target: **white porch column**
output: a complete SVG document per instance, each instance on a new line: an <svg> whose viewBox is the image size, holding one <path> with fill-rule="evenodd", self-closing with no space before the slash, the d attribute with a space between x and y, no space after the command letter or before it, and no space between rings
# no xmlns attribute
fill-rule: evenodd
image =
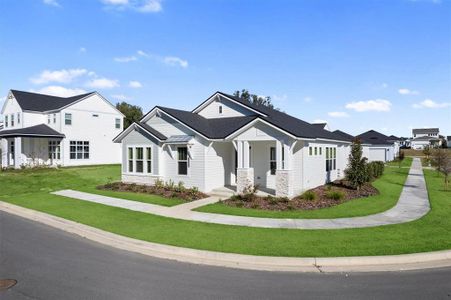
<svg viewBox="0 0 451 300"><path fill-rule="evenodd" d="M238 145L237 149L238 157L237 180L237 193L240 194L244 193L248 188L253 187L254 183L254 169L250 168L249 153L249 141L237 141Z"/></svg>
<svg viewBox="0 0 451 300"><path fill-rule="evenodd" d="M8 143L7 139L0 139L1 145L1 167L3 168L7 168L8 166L8 154L9 156L8 149Z"/></svg>
<svg viewBox="0 0 451 300"><path fill-rule="evenodd" d="M15 137L14 140L14 168L16 169L20 169L22 164L22 138L20 137Z"/></svg>
<svg viewBox="0 0 451 300"><path fill-rule="evenodd" d="M237 141L237 167L238 169L243 168L243 142L241 141Z"/></svg>
<svg viewBox="0 0 451 300"><path fill-rule="evenodd" d="M284 153L284 170L291 170L292 156L292 147L286 144L283 145Z"/></svg>
<svg viewBox="0 0 451 300"><path fill-rule="evenodd" d="M243 141L243 146L242 144L243 150L243 168L248 168L250 167L250 163L249 158L250 158L249 151L249 142L247 141Z"/></svg>
<svg viewBox="0 0 451 300"><path fill-rule="evenodd" d="M279 140L277 140L276 143L276 172L283 169L282 162L282 142Z"/></svg>

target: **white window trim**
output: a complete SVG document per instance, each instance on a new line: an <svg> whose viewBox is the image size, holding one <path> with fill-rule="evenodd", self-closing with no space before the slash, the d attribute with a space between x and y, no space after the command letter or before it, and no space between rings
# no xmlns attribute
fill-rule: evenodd
<svg viewBox="0 0 451 300"><path fill-rule="evenodd" d="M64 116L64 125L67 126L72 126L73 124L73 114L71 113L65 113ZM69 120L67 117L68 115L70 116L70 120L70 124L68 124L67 125L66 120Z"/></svg>
<svg viewBox="0 0 451 300"><path fill-rule="evenodd" d="M154 149L153 145L145 144L130 144L125 148L127 148L126 153L126 168L124 172L124 174L143 176L151 176L155 175L153 170L154 168L153 164L154 158ZM143 172L136 172L136 160L137 162L136 148L143 148ZM147 173L147 148L150 148L152 153L151 165L151 173ZM129 155L129 149L132 148L133 150L133 157L132 161L133 167L133 172L130 172L129 169L130 162Z"/></svg>
<svg viewBox="0 0 451 300"><path fill-rule="evenodd" d="M177 176L184 177L189 177L190 175L190 153L188 144L183 146L177 146L176 149L176 162L177 160L176 168L176 172ZM185 162L185 160L179 160L178 151L179 148L186 148L187 150L187 160L186 158L187 166L187 174L179 174L179 167L178 163L181 162Z"/></svg>
<svg viewBox="0 0 451 300"><path fill-rule="evenodd" d="M92 147L91 141L87 140L69 140L69 160L78 161L88 161L92 159ZM77 142L82 142L82 158L77 158L78 151L77 150L78 145ZM76 151L75 152L75 158L71 158L71 152L72 154L71 147L71 142L75 142ZM87 153L89 154L89 158L85 158L85 152L86 154L85 150L84 152L85 142L88 142L89 151Z"/></svg>

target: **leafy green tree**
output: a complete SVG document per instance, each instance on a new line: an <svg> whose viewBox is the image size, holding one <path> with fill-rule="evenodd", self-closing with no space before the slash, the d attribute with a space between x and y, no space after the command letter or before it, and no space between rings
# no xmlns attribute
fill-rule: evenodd
<svg viewBox="0 0 451 300"><path fill-rule="evenodd" d="M138 121L142 118L143 114L142 109L141 107L124 102L122 102L116 104L116 108L120 111L125 115L124 125L124 129L128 128L133 122L137 122Z"/></svg>
<svg viewBox="0 0 451 300"><path fill-rule="evenodd" d="M448 190L449 182L449 175L451 172L451 159L450 152L446 149L435 149L432 153L432 164L436 169L436 170L444 175L445 186L445 190Z"/></svg>
<svg viewBox="0 0 451 300"><path fill-rule="evenodd" d="M401 150L400 150L397 158L399 166L400 169L402 164L402 163L405 157L405 155L403 151Z"/></svg>
<svg viewBox="0 0 451 300"><path fill-rule="evenodd" d="M275 109L274 105L272 103L271 97L268 96L264 97L249 93L250 92L246 89L242 89L241 91L238 90L233 93L234 96L242 99L256 105L263 105L273 109Z"/></svg>
<svg viewBox="0 0 451 300"><path fill-rule="evenodd" d="M355 139L351 146L351 152L349 156L349 162L346 170L345 171L346 178L350 183L353 188L359 190L363 184L365 184L369 179L368 170L366 166L367 164L367 158L362 156L362 148L360 139Z"/></svg>

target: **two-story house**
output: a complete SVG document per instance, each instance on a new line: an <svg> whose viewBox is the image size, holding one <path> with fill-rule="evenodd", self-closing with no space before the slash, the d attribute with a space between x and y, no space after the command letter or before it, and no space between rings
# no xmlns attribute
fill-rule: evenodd
<svg viewBox="0 0 451 300"><path fill-rule="evenodd" d="M99 93L93 92L66 98L14 90L10 90L1 112L4 128L0 130L1 152L1 168L13 167L18 169L24 166L53 165L67 166L121 163L121 146L111 140L123 130L123 114L119 111Z"/></svg>
<svg viewBox="0 0 451 300"><path fill-rule="evenodd" d="M441 141L439 137L439 128L422 128L418 129L413 129L412 132L411 148L413 149L420 150L424 149L427 146L433 146L431 147L441 146Z"/></svg>

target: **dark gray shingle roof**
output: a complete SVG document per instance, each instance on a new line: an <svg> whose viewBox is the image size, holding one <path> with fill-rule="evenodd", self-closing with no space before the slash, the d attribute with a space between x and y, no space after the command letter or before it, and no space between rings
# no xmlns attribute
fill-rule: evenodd
<svg viewBox="0 0 451 300"><path fill-rule="evenodd" d="M60 133L55 130L44 124L39 125L23 128L4 130L0 131L0 137L45 137L64 138L65 136L64 134Z"/></svg>
<svg viewBox="0 0 451 300"><path fill-rule="evenodd" d="M15 90L11 90L12 93L23 111L24 110L42 112L50 111L59 109L65 106L75 102L89 95L94 93L94 92L68 97L67 98L54 96L28 92Z"/></svg>
<svg viewBox="0 0 451 300"><path fill-rule="evenodd" d="M334 134L341 137L343 139L347 141L352 142L355 138L355 137L347 133L340 130L336 130L332 132L334 133Z"/></svg>
<svg viewBox="0 0 451 300"><path fill-rule="evenodd" d="M235 117L207 119L195 113L187 111L169 108L165 107L158 106L156 107L167 113L182 123L195 130L205 136L212 139L221 139L226 137L240 128L244 126L258 117L254 116Z"/></svg>
<svg viewBox="0 0 451 300"><path fill-rule="evenodd" d="M138 125L142 127L147 131L156 137L161 140L166 140L167 138L166 136L150 126L146 124L141 122L137 122Z"/></svg>
<svg viewBox="0 0 451 300"><path fill-rule="evenodd" d="M439 133L439 128L421 128L417 129L414 129L412 130L413 134L424 134L435 133Z"/></svg>
<svg viewBox="0 0 451 300"><path fill-rule="evenodd" d="M361 143L375 145L391 144L393 143L388 140L391 139L387 136L374 130L370 130L357 136L355 137L358 138L363 142Z"/></svg>

